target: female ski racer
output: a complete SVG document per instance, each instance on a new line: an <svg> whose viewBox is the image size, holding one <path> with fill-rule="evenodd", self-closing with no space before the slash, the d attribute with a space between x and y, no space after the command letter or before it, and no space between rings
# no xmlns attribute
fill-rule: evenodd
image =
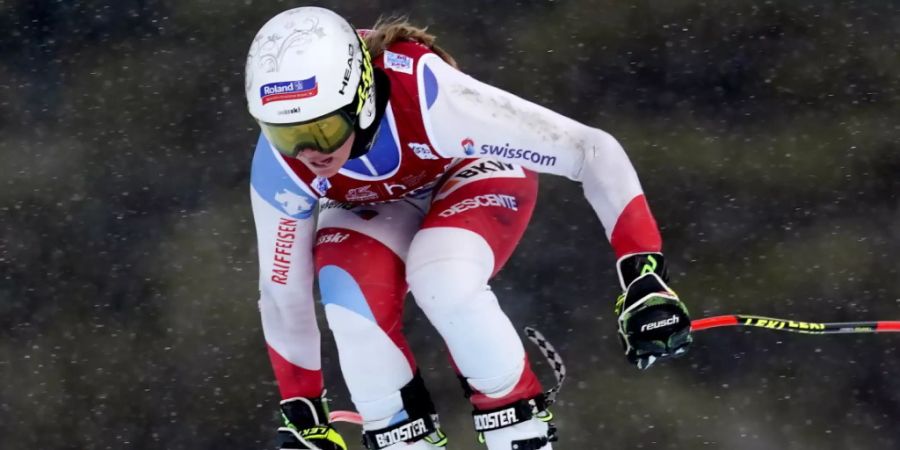
<svg viewBox="0 0 900 450"><path fill-rule="evenodd" d="M284 425L278 431L280 449L347 449L343 439L329 424L320 357L320 334L315 320L313 284L317 277L327 322L336 340L342 373L363 422L363 442L370 449L444 449L448 444L401 327L403 301L407 290L443 338L474 410L475 428L489 450L551 449L552 427L542 391L517 334L488 283L510 257L532 214L537 194L537 172L557 174L582 183L585 197L600 218L616 255L622 293L616 305L619 333L627 359L643 370L658 359L684 353L691 341L688 311L668 286L660 236L633 168L620 144L606 132L584 125L465 75L425 31L398 20L360 33L333 11L305 6L280 13L265 24L252 42L246 66L246 94L250 113L262 129L252 162L251 193L260 260L260 308L265 339L280 391Z"/></svg>

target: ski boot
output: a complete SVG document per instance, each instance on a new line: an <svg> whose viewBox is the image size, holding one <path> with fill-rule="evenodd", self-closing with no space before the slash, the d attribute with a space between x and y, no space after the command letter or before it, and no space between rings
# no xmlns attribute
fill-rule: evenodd
<svg viewBox="0 0 900 450"><path fill-rule="evenodd" d="M281 401L281 408L284 425L278 429L278 450L348 450L342 436L329 424L327 402L324 398L305 398L300 397Z"/></svg>

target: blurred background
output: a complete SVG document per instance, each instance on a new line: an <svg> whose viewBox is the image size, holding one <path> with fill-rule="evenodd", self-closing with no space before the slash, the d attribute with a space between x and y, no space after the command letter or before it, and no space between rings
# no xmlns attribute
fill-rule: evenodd
<svg viewBox="0 0 900 450"><path fill-rule="evenodd" d="M270 16L301 3L284 1L138 0L0 0L0 407L0 449L272 449L278 399L259 323L255 239L248 197L250 157L258 131L247 112L242 88L245 55L254 33ZM520 0L514 1L318 2L348 17L358 27L370 26L382 14L405 14L437 35L439 41L471 75L614 134L624 145L637 168L662 231L675 287L696 317L732 313L749 313L811 321L900 319L900 57L900 4L896 1L631 1ZM642 373L625 363L616 338L612 307L618 291L612 252L577 183L542 175L541 201L523 243L493 285L515 324L536 326L556 345L568 364L570 376L555 410L561 437L557 449L899 449L900 441L900 335L803 336L760 330L719 329L698 333L690 355ZM437 334L409 301L407 329L455 449L475 449L468 410ZM332 339L323 322L326 381L336 409L353 407L340 377ZM358 429L340 425L348 441L356 446ZM552 372L540 362L537 371L549 384Z"/></svg>

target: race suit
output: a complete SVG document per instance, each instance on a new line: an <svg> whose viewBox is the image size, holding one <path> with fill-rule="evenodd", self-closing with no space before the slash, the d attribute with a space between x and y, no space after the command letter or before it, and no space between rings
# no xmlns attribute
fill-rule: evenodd
<svg viewBox="0 0 900 450"><path fill-rule="evenodd" d="M372 61L390 80L390 98L371 147L365 155L348 161L333 178L317 178L301 161L280 155L261 135L253 159L251 193L260 260L260 307L264 334L282 398L315 397L323 393L319 332L315 319L313 283L317 277L327 322L335 337L341 369L356 408L365 421L377 421L403 412L399 390L413 378L417 366L401 327L403 300L408 291L447 344L454 366L472 389L470 400L477 409L490 409L539 394L541 389L514 328L487 283L508 259L525 230L536 201L538 172L560 175L583 184L584 195L598 216L617 257L631 253L660 251L661 239L634 170L622 147L612 136L467 76L418 43L399 41Z"/></svg>

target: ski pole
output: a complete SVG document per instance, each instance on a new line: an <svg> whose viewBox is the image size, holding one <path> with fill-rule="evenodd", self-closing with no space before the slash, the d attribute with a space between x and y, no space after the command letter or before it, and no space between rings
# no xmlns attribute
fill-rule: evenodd
<svg viewBox="0 0 900 450"><path fill-rule="evenodd" d="M334 411L331 411L329 415L329 422L345 422L354 424L358 425L362 425L363 422L361 416L357 412L345 410L338 410Z"/></svg>
<svg viewBox="0 0 900 450"><path fill-rule="evenodd" d="M698 331L721 327L743 326L806 334L831 334L900 332L900 321L878 321L821 323L800 321L751 315L734 314L703 318L692 321L692 331Z"/></svg>

